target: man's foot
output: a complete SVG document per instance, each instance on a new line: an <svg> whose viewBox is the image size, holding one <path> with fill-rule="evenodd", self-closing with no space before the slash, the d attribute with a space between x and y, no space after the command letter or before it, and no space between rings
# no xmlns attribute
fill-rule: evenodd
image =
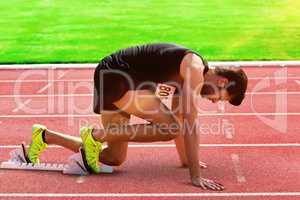
<svg viewBox="0 0 300 200"><path fill-rule="evenodd" d="M47 129L45 126L37 124L34 124L32 127L32 141L29 147L28 152L28 158L30 162L35 164L38 163L39 163L39 157L42 152L46 149L48 145L44 142L43 136L43 132Z"/></svg>
<svg viewBox="0 0 300 200"><path fill-rule="evenodd" d="M80 130L80 136L82 140L85 157L86 161L92 172L96 173L100 173L99 154L101 153L102 149L102 143L98 141L95 140L92 135L93 128L89 127L82 127Z"/></svg>

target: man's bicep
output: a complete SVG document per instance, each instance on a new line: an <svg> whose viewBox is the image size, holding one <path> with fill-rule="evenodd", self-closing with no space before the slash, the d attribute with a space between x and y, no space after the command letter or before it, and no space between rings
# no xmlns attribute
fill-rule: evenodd
<svg viewBox="0 0 300 200"><path fill-rule="evenodd" d="M204 66L201 59L197 55L193 54L187 54L184 58L181 64L180 71L180 75L183 79L186 86L191 88L193 91L197 91L202 88L203 82L203 71L205 67Z"/></svg>
<svg viewBox="0 0 300 200"><path fill-rule="evenodd" d="M194 117L197 115L197 109L196 102L197 104L195 92L192 87L189 86L187 82L184 82L183 86L182 97L183 112L183 116L186 121L187 118Z"/></svg>
<svg viewBox="0 0 300 200"><path fill-rule="evenodd" d="M203 71L205 68L204 63L202 59L202 58L197 55L193 53L187 53L183 58L180 65L180 74L182 78L184 78L186 73L186 70L191 67L195 68L196 69L200 69L198 70Z"/></svg>

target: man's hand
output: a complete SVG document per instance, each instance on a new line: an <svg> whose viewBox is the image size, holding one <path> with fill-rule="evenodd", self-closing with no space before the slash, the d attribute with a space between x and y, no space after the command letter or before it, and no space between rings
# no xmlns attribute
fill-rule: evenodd
<svg viewBox="0 0 300 200"><path fill-rule="evenodd" d="M195 186L200 187L205 190L207 189L220 191L223 190L224 190L224 186L221 184L215 182L211 180L199 177L195 177L193 178L192 179L192 184Z"/></svg>

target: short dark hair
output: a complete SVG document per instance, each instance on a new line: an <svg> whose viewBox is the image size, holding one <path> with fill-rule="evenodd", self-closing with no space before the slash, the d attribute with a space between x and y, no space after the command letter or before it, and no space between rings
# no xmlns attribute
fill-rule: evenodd
<svg viewBox="0 0 300 200"><path fill-rule="evenodd" d="M221 66L222 67L217 67L215 68L215 72L217 75L225 78L228 79L228 84L226 85L226 89L231 98L229 101L232 105L239 106L242 102L245 96L245 93L247 88L248 80L247 76L244 71L240 68L239 67L235 67Z"/></svg>

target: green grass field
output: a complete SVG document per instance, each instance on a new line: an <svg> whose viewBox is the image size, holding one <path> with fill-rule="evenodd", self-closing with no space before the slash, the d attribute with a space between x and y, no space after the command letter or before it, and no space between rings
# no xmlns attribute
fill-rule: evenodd
<svg viewBox="0 0 300 200"><path fill-rule="evenodd" d="M190 0L183 1L165 0L73 0L10 0L0 2L0 63L41 63L64 62L96 62L106 55L120 48L151 42L174 42L196 50L209 60L283 60L300 59L300 1L296 0Z"/></svg>

